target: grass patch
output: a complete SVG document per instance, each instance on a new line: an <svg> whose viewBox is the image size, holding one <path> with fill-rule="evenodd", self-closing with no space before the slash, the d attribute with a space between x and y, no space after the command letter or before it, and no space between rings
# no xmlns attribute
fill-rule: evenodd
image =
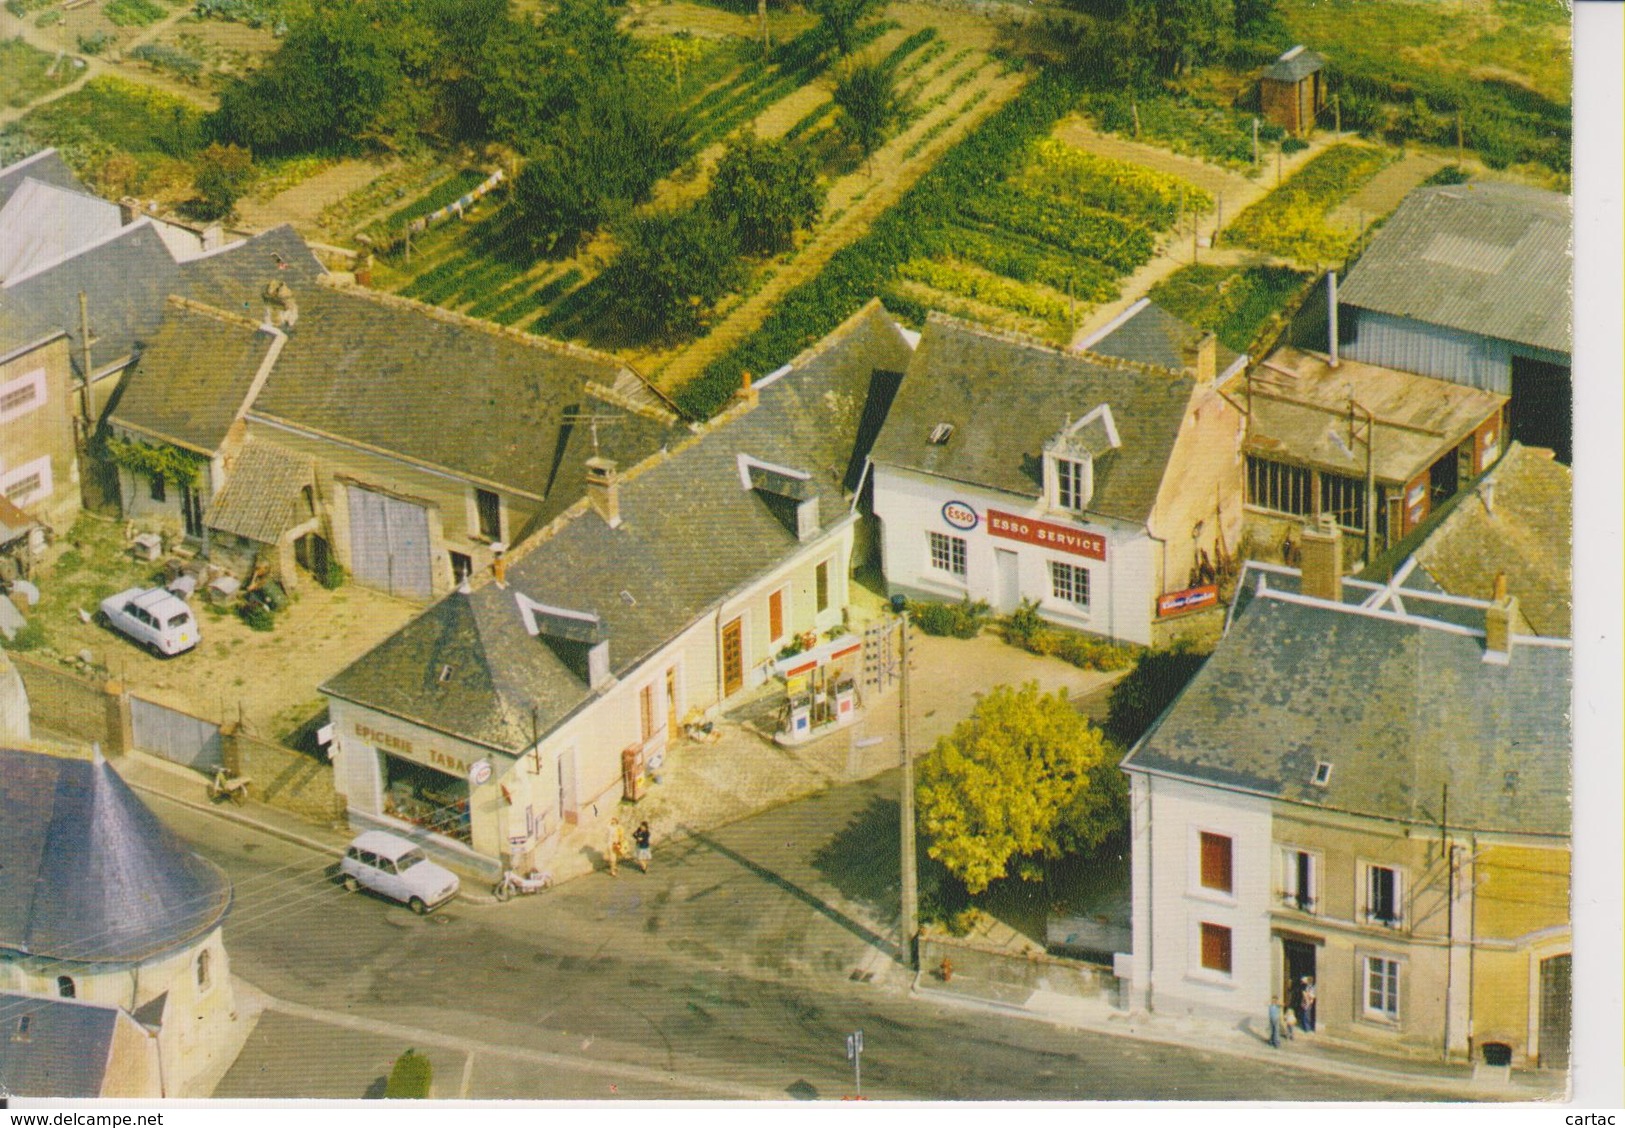
<svg viewBox="0 0 1625 1128"><path fill-rule="evenodd" d="M134 158L137 168L136 191L145 195L166 187L191 186L191 170L187 160L201 147L203 111L184 99L116 77L104 75L91 80L83 88L29 112L13 128L13 135L36 147L55 146L79 175L89 177L110 157L122 153Z"/></svg>
<svg viewBox="0 0 1625 1128"><path fill-rule="evenodd" d="M50 73L56 56L30 46L20 38L0 41L0 104L13 107L19 107L71 80L77 74L66 62L56 65L54 74Z"/></svg>
<svg viewBox="0 0 1625 1128"><path fill-rule="evenodd" d="M1133 99L1126 93L1093 94L1080 103L1080 108L1100 130L1147 142L1213 163L1249 172L1253 172L1252 115L1217 106L1183 93L1165 93ZM1260 143L1281 137L1280 128L1260 123Z"/></svg>
<svg viewBox="0 0 1625 1128"><path fill-rule="evenodd" d="M1192 325L1213 331L1226 346L1237 352L1252 353L1257 343L1297 303L1315 275L1278 266L1225 267L1206 265L1193 265L1184 267L1152 288L1148 295L1153 302Z"/></svg>
<svg viewBox="0 0 1625 1128"><path fill-rule="evenodd" d="M109 0L103 11L108 20L116 26L123 27L145 27L160 20L167 14L165 8L153 0Z"/></svg>

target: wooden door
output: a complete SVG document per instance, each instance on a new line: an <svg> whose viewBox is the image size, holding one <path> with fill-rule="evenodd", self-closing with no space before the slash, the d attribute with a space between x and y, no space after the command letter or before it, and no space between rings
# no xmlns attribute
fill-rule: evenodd
<svg viewBox="0 0 1625 1128"><path fill-rule="evenodd" d="M776 641L782 638L784 634L783 590L771 592L769 597L770 641Z"/></svg>
<svg viewBox="0 0 1625 1128"><path fill-rule="evenodd" d="M743 685L743 666L742 627L741 620L737 618L724 625L722 635L723 677L723 696L728 697L739 691Z"/></svg>
<svg viewBox="0 0 1625 1128"><path fill-rule="evenodd" d="M667 669L665 676L665 692L666 700L668 740L672 739L678 728L677 673L675 666Z"/></svg>

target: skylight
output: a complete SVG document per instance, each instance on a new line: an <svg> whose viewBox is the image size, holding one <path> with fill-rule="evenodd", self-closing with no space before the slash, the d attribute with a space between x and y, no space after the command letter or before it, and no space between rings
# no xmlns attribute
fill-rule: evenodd
<svg viewBox="0 0 1625 1128"><path fill-rule="evenodd" d="M934 445L945 445L951 438L955 429L953 424L945 422L939 422L932 429L929 435L929 442Z"/></svg>

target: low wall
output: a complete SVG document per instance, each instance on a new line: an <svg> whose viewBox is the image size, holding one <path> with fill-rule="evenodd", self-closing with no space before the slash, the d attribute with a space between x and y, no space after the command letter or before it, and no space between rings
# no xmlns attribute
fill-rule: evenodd
<svg viewBox="0 0 1625 1128"><path fill-rule="evenodd" d="M28 697L32 728L38 732L76 741L100 744L107 755L115 755L127 750L124 731L120 723L122 692L115 683L105 683L73 673L54 663L31 657L25 653L10 652L9 656L22 679Z"/></svg>
<svg viewBox="0 0 1625 1128"><path fill-rule="evenodd" d="M334 788L334 773L330 762L253 737L229 723L221 728L223 762L228 772L251 779L249 794L252 799L322 824L344 824L346 805Z"/></svg>
<svg viewBox="0 0 1625 1128"><path fill-rule="evenodd" d="M1227 606L1220 604L1212 607L1169 618L1154 620L1152 624L1152 641L1154 647L1168 647L1181 640L1206 650L1216 644L1222 635Z"/></svg>
<svg viewBox="0 0 1625 1128"><path fill-rule="evenodd" d="M985 948L947 936L928 934L919 939L919 966L927 975L936 976L944 958L951 962L953 975L1036 991L1041 990L1085 999L1102 999L1114 1005L1119 1001L1119 981L1108 967L1049 955L1013 953Z"/></svg>

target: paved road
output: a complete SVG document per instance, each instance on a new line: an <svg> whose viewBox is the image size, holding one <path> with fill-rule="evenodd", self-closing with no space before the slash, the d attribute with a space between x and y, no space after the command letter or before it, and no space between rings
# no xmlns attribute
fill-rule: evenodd
<svg viewBox="0 0 1625 1128"><path fill-rule="evenodd" d="M393 1056L413 1045L435 1060L438 1096L562 1098L837 1098L851 1091L844 1035L865 1030L864 1095L916 1099L1417 1099L1414 1089L1318 1076L1230 1057L951 1008L905 996L906 979L874 923L891 891L878 853L838 867L830 861L832 834L846 850L867 839L891 809L875 785L855 785L748 820L658 854L654 872L591 877L504 906L458 903L427 919L366 895L348 895L326 881L327 861L295 846L155 798L160 815L232 874L239 895L226 935L234 972L274 999L216 1096L376 1096ZM848 978L863 969L877 973L869 983Z"/></svg>

